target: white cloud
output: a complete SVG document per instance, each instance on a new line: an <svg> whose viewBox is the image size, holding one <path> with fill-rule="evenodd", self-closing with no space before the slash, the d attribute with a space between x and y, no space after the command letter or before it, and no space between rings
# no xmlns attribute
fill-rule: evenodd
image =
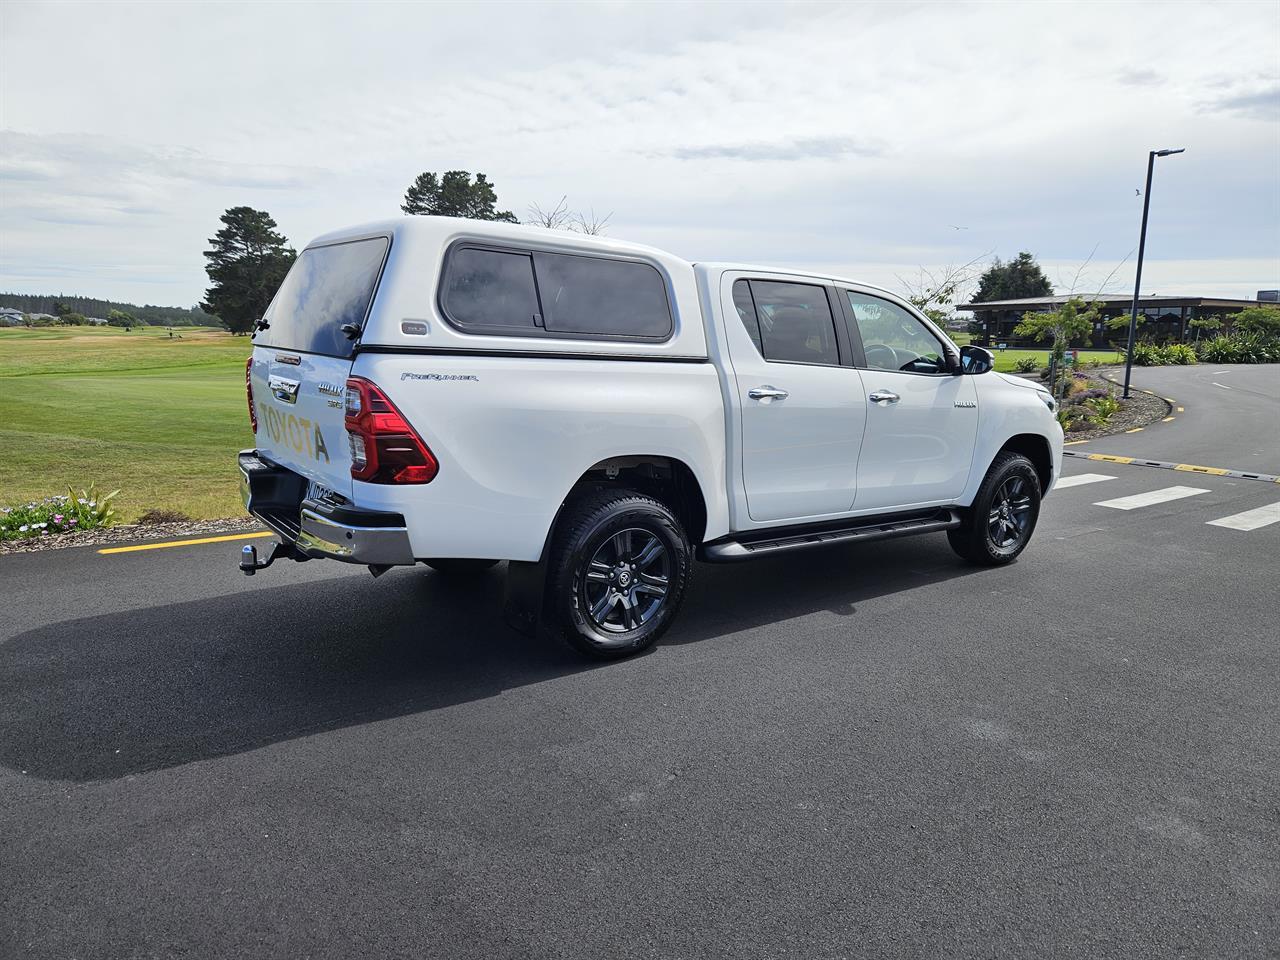
<svg viewBox="0 0 1280 960"><path fill-rule="evenodd" d="M1257 272L1257 287L1276 286L1280 268L1280 129L1273 109L1280 16L1268 5L1175 5L1158 18L1134 5L1056 5L694 6L638 5L27 5L3 5L3 123L12 131L0 150L0 285L43 291L60 282L90 294L195 301L204 287L202 252L223 208L244 203L269 210L296 244L341 224L394 215L405 186L421 169L483 169L498 185L500 203L518 213L568 194L571 204L613 212L610 235L653 243L690 258L847 265L870 280L910 265L962 261L988 250L1007 256L1029 248L1048 264L1078 260L1097 244L1099 262L1117 263L1135 246L1147 149L1186 145L1187 154L1159 161L1147 265L1236 264L1197 272L1223 294L1234 270ZM1141 25L1150 59L1135 58L1129 37ZM56 41L60 54L54 70L42 54Z"/></svg>

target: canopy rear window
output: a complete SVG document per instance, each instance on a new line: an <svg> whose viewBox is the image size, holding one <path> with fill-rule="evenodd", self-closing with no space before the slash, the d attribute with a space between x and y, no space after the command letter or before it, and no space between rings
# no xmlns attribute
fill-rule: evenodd
<svg viewBox="0 0 1280 960"><path fill-rule="evenodd" d="M389 246L388 238L379 237L305 249L300 255L283 282L266 314L267 326L257 335L256 342L261 345L340 357L352 357L354 340L342 331L344 324L362 328L372 300Z"/></svg>

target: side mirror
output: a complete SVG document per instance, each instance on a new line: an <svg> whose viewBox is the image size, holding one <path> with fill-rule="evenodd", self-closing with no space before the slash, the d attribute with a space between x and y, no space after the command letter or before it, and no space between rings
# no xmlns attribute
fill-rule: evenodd
<svg viewBox="0 0 1280 960"><path fill-rule="evenodd" d="M986 373L994 369L994 357L991 352L983 348L970 345L966 345L960 348L961 373L973 375Z"/></svg>

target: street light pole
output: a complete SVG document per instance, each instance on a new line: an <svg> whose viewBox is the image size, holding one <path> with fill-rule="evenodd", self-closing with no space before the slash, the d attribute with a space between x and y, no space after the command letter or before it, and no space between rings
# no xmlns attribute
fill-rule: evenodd
<svg viewBox="0 0 1280 960"><path fill-rule="evenodd" d="M1135 286L1131 310L1126 357L1126 366L1123 398L1127 400L1130 396L1130 386L1133 352L1135 344L1137 321L1145 243L1147 228L1154 161L1157 156L1161 157L1184 152L1185 148L1149 151L1148 164L1144 194L1144 202L1136 269Z"/></svg>

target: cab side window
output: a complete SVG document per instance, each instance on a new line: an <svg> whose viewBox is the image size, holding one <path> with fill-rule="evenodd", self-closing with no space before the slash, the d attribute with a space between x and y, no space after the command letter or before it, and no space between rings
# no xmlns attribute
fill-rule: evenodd
<svg viewBox="0 0 1280 960"><path fill-rule="evenodd" d="M893 371L932 374L947 373L942 343L915 317L897 304L869 295L846 290L845 295L864 350L867 368Z"/></svg>
<svg viewBox="0 0 1280 960"><path fill-rule="evenodd" d="M750 335L754 323L757 329L752 338L764 358L771 361L836 365L840 362L834 323L826 293L822 286L800 283L758 280L744 281L735 282L734 303ZM750 297L739 296L739 286Z"/></svg>

